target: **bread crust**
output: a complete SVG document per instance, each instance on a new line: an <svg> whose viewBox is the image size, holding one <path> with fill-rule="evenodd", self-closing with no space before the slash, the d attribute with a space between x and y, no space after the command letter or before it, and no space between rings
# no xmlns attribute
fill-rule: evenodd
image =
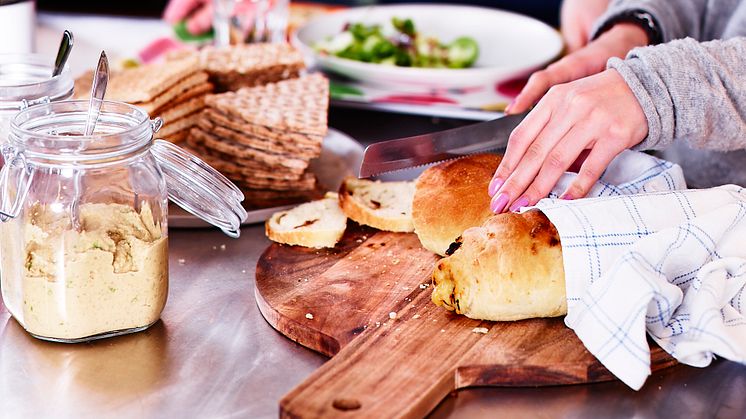
<svg viewBox="0 0 746 419"><path fill-rule="evenodd" d="M417 178L412 213L414 230L424 248L442 256L444 255L450 244L468 228L478 226L493 214L490 209L490 198L488 194L488 185L501 160L501 156L494 154L477 154L450 161L428 168Z"/></svg>
<svg viewBox="0 0 746 419"><path fill-rule="evenodd" d="M434 303L447 309L474 319L501 321L518 320L537 317L553 317L565 315L567 310L564 272L560 239L555 227L538 209L520 214L509 213L492 216L480 227L467 229L454 247L452 255L440 260L435 267L432 278L434 287L431 298Z"/></svg>

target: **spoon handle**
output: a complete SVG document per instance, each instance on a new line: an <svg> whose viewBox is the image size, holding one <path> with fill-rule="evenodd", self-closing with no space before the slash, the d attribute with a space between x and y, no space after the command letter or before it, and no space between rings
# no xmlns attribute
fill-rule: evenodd
<svg viewBox="0 0 746 419"><path fill-rule="evenodd" d="M69 30L65 30L63 34L55 61L52 77L59 75L63 70L66 62L71 52L74 40L73 35Z"/></svg>
<svg viewBox="0 0 746 419"><path fill-rule="evenodd" d="M107 57L104 51L102 50L96 71L93 77L89 107L84 135L89 137L94 131L107 86L109 77L109 65Z"/></svg>

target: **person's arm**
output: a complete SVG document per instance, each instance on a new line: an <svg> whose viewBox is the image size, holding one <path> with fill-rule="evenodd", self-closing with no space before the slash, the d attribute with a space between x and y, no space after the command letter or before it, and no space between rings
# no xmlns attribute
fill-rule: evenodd
<svg viewBox="0 0 746 419"><path fill-rule="evenodd" d="M686 37L702 39L702 18L706 11L708 0L613 0L605 13L596 21L591 38L597 37L601 29L608 26L608 24L633 11L640 11L650 14L659 27L662 37L661 42L665 42Z"/></svg>
<svg viewBox="0 0 746 419"><path fill-rule="evenodd" d="M645 114L648 125L648 135L636 149L663 149L676 140L686 141L694 147L725 151L746 148L746 36L723 41L713 41L701 43L691 39L678 40L659 46L635 49L628 56L626 60L611 59L608 66L618 71L635 95Z"/></svg>
<svg viewBox="0 0 746 419"><path fill-rule="evenodd" d="M691 39L675 41L659 46L635 49L625 60L612 59L604 72L552 88L512 133L504 156L490 184L491 208L497 213L533 204L550 192L561 175L585 152L587 156L580 164L577 176L564 194L569 199L584 197L615 156L629 148L663 148L675 139L688 141L694 146L723 151L746 148L746 72L746 37L724 41L698 42Z"/></svg>
<svg viewBox="0 0 746 419"><path fill-rule="evenodd" d="M560 15L560 29L569 53L576 51L587 45L590 41L595 22L604 12L610 4L610 0L563 0Z"/></svg>

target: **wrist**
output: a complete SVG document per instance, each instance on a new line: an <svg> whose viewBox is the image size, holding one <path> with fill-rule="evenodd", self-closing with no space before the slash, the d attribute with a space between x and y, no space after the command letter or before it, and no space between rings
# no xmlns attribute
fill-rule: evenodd
<svg viewBox="0 0 746 419"><path fill-rule="evenodd" d="M610 46L614 52L612 55L617 57L624 58L628 52L637 47L643 47L649 45L650 41L647 32L637 24L625 22L621 22L615 24L601 35L598 37L598 41L603 42Z"/></svg>

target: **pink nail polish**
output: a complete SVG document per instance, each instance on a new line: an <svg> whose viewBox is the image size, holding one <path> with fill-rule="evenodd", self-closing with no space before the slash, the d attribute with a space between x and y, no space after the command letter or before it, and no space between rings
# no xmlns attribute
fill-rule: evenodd
<svg viewBox="0 0 746 419"><path fill-rule="evenodd" d="M495 213L498 214L502 212L507 204L509 199L506 193L501 193L492 199L490 206L491 210Z"/></svg>
<svg viewBox="0 0 746 419"><path fill-rule="evenodd" d="M513 203L513 204L510 208L511 213L512 212L516 212L522 208L523 207L528 206L529 201L527 197L522 197Z"/></svg>
<svg viewBox="0 0 746 419"><path fill-rule="evenodd" d="M560 199L565 200L572 200L574 199L572 195L570 193L566 193L560 197Z"/></svg>
<svg viewBox="0 0 746 419"><path fill-rule="evenodd" d="M504 183L503 179L497 178L493 178L490 183L489 185L488 192L490 197L493 197L499 189Z"/></svg>

